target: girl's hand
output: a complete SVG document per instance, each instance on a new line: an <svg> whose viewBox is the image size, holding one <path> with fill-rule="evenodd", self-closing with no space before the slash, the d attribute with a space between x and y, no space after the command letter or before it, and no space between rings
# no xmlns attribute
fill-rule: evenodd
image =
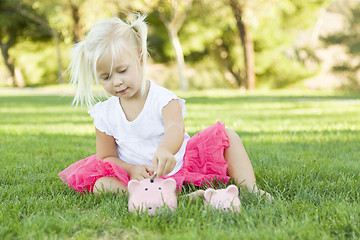
<svg viewBox="0 0 360 240"><path fill-rule="evenodd" d="M134 165L129 172L130 179L133 180L139 180L139 181L150 177L154 172L154 168L150 166L146 165Z"/></svg>
<svg viewBox="0 0 360 240"><path fill-rule="evenodd" d="M155 153L152 160L153 162L154 168L157 173L157 177L160 177L169 173L174 169L176 162L176 160L173 154L168 150L164 148L158 148L158 149Z"/></svg>

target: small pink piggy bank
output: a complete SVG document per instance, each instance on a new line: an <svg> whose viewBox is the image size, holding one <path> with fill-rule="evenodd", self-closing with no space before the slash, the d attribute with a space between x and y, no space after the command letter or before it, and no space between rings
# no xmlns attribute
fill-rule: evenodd
<svg viewBox="0 0 360 240"><path fill-rule="evenodd" d="M156 209L161 207L165 205L173 211L177 206L176 187L176 183L174 179L170 178L164 180L164 179L155 178L154 180L146 179L140 181L134 180L129 181L128 185L129 197L128 208L130 212L139 213L147 211L150 216L156 214Z"/></svg>
<svg viewBox="0 0 360 240"><path fill-rule="evenodd" d="M221 211L229 211L229 209L232 213L236 212L241 213L241 203L238 196L238 189L235 185L231 185L224 189L215 190L211 188L205 190L204 194L205 202L205 206L209 205Z"/></svg>

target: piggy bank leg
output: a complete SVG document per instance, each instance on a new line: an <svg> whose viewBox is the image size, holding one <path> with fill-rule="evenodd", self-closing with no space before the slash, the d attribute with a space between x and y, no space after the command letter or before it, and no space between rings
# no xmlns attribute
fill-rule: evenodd
<svg viewBox="0 0 360 240"><path fill-rule="evenodd" d="M203 198L204 196L205 191L203 190L198 190L194 192L193 192L184 196L188 197L188 198L193 201L197 199Z"/></svg>

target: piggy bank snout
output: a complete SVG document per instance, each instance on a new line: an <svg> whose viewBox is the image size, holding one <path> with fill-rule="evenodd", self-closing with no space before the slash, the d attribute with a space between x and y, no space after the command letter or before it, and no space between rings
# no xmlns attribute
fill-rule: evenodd
<svg viewBox="0 0 360 240"><path fill-rule="evenodd" d="M157 187L153 188L148 189L150 188L149 187L145 187L144 190L144 191L149 192L158 190L161 191L162 190L160 186L159 187L155 188Z"/></svg>

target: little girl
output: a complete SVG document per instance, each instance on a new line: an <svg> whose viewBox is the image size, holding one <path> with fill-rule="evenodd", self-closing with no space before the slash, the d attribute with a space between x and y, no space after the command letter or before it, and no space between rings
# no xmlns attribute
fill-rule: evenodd
<svg viewBox="0 0 360 240"><path fill-rule="evenodd" d="M87 35L85 40L75 45L69 69L71 76L70 81L77 86L74 104L86 104L90 109L89 114L93 118L96 132L96 155L91 156L74 163L60 173L60 178L72 188L79 192L86 191L97 194L104 191L115 192L127 190L127 185L130 179L140 180L151 177L154 173L163 178L174 178L180 190L184 181L199 186L216 179L225 183L232 177L237 184L246 187L249 191L263 195L265 192L257 188L253 169L247 154L239 137L234 131L227 129L219 122L201 131L191 138L184 130L185 100L179 98L172 92L145 78L147 54L147 27L144 21L145 16L141 16L129 24L117 18L108 19L97 22ZM92 90L93 84L99 81L106 92L113 96L103 102L99 102L92 106L95 101ZM270 195L266 193L266 198L271 199Z"/></svg>

